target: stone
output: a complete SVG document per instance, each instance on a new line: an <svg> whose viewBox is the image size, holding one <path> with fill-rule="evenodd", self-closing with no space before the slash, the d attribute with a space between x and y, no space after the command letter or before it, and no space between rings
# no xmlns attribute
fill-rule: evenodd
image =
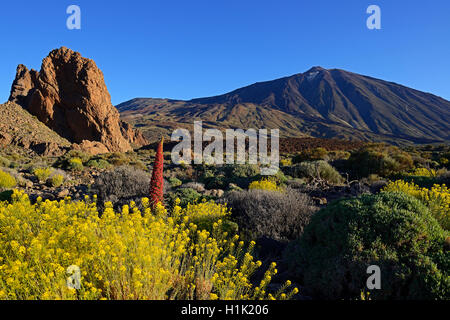
<svg viewBox="0 0 450 320"><path fill-rule="evenodd" d="M61 136L73 143L79 144L94 152L124 152L132 150L131 144L141 146L146 143L145 138L128 125L120 121L118 110L112 105L110 95L105 84L103 74L93 60L82 57L79 53L64 47L52 51L43 61L40 72L29 70L23 65L18 66L16 76L12 86L9 101L19 104L42 122ZM83 141L98 142L90 144Z"/></svg>
<svg viewBox="0 0 450 320"><path fill-rule="evenodd" d="M11 143L12 139L11 135L5 132L1 133L0 134L0 145L1 147L5 147Z"/></svg>
<svg viewBox="0 0 450 320"><path fill-rule="evenodd" d="M57 198L64 198L68 196L69 195L69 191L68 189L65 189L61 190L59 193L58 191Z"/></svg>
<svg viewBox="0 0 450 320"><path fill-rule="evenodd" d="M107 147L103 144L99 142L95 141L83 140L82 143L78 144L73 144L72 147L75 150L81 150L89 154L94 155L108 153L109 151Z"/></svg>

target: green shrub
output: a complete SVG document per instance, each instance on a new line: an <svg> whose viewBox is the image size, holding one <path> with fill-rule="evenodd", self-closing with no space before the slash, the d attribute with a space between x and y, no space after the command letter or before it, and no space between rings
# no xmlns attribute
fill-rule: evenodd
<svg viewBox="0 0 450 320"><path fill-rule="evenodd" d="M106 169L110 167L111 166L109 162L103 159L92 159L88 161L86 165L89 167L97 169Z"/></svg>
<svg viewBox="0 0 450 320"><path fill-rule="evenodd" d="M73 171L81 171L84 169L83 162L80 158L72 158L68 160L68 169L72 170Z"/></svg>
<svg viewBox="0 0 450 320"><path fill-rule="evenodd" d="M130 166L143 171L147 171L148 169L144 162L141 161L141 160L137 160L135 161L131 161L129 164Z"/></svg>
<svg viewBox="0 0 450 320"><path fill-rule="evenodd" d="M290 245L286 251L286 258L291 261L295 261L294 265L300 280L314 296L331 299L356 298L366 286L367 274L367 266L376 265L381 268L381 290L370 291L370 297L377 299L448 299L450 295L450 252L444 248L446 236L445 232L423 204L419 200L402 193L383 192L376 195L366 195L356 198L338 201L321 210L313 216L301 239Z"/></svg>
<svg viewBox="0 0 450 320"><path fill-rule="evenodd" d="M331 183L342 183L344 180L337 170L332 167L328 162L321 160L316 161L306 161L289 168L288 171L290 176L297 178L322 179L323 179Z"/></svg>
<svg viewBox="0 0 450 320"><path fill-rule="evenodd" d="M0 156L0 167L4 167L6 168L10 167L11 163L10 160L7 159L7 158Z"/></svg>
<svg viewBox="0 0 450 320"><path fill-rule="evenodd" d="M90 158L91 156L87 153L83 151L79 150L71 150L64 156L68 156L67 157L66 159L77 158L82 159L80 160L84 163L87 162Z"/></svg>
<svg viewBox="0 0 450 320"><path fill-rule="evenodd" d="M202 199L202 195L198 192L195 190L191 188L181 188L174 192L170 193L168 196L168 200L169 206L173 207L177 198L180 199L180 206L184 207L185 206L190 203L191 204L195 203Z"/></svg>
<svg viewBox="0 0 450 320"><path fill-rule="evenodd" d="M0 171L0 188L12 188L16 186L16 181L14 177L8 173L1 170Z"/></svg>
<svg viewBox="0 0 450 320"><path fill-rule="evenodd" d="M328 158L328 152L325 148L321 147L316 147L318 148L309 149L295 155L292 160L294 164L296 163L300 163L306 161L327 160Z"/></svg>
<svg viewBox="0 0 450 320"><path fill-rule="evenodd" d="M259 167L255 164L244 164L240 165L234 165L231 174L231 176L235 177L244 178L248 178L256 176L260 173L260 171Z"/></svg>
<svg viewBox="0 0 450 320"><path fill-rule="evenodd" d="M172 177L168 179L169 182L171 186L172 187L174 188L179 186L182 185L182 181L179 179L175 177Z"/></svg>
<svg viewBox="0 0 450 320"><path fill-rule="evenodd" d="M63 175L61 174L54 174L48 179L50 183L51 186L56 188L61 186L64 182L65 179Z"/></svg>
<svg viewBox="0 0 450 320"><path fill-rule="evenodd" d="M282 185L286 183L289 180L283 172L282 170L278 170L276 174L268 176L267 176L269 180L274 182L278 184L278 185Z"/></svg>
<svg viewBox="0 0 450 320"><path fill-rule="evenodd" d="M125 154L116 152L109 155L107 161L115 166L121 166L129 164L129 160L127 156Z"/></svg>
<svg viewBox="0 0 450 320"><path fill-rule="evenodd" d="M208 189L224 189L228 186L229 182L229 178L228 180L225 176L226 175L221 174L214 176L213 176L203 179L205 186Z"/></svg>
<svg viewBox="0 0 450 320"><path fill-rule="evenodd" d="M41 182L45 182L49 178L52 173L53 170L50 168L37 168L33 170L33 173L37 179Z"/></svg>
<svg viewBox="0 0 450 320"><path fill-rule="evenodd" d="M371 174L377 174L384 177L408 171L414 168L414 162L411 155L403 151L396 147L377 144L373 144L364 147L352 153L347 162L348 168L354 177L360 178L369 176Z"/></svg>

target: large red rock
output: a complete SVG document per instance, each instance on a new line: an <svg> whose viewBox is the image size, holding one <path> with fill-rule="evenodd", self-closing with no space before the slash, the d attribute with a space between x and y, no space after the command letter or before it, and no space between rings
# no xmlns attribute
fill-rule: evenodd
<svg viewBox="0 0 450 320"><path fill-rule="evenodd" d="M18 65L16 77L13 83L9 100L19 104L57 133L71 142L84 146L89 147L86 151L93 152L107 151L112 152L124 152L132 149L131 143L136 146L140 146L146 143L145 138L128 125L121 122L116 108L112 105L110 95L105 84L103 74L93 60L82 57L79 53L63 47L53 51L43 60L40 72L29 70L23 65Z"/></svg>

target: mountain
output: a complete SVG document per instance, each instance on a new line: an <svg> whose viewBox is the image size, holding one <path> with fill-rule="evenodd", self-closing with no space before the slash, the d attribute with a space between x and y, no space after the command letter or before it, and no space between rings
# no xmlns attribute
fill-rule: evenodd
<svg viewBox="0 0 450 320"><path fill-rule="evenodd" d="M60 156L71 147L71 143L57 134L19 105L9 102L0 105L0 149L12 147L11 148L19 147L31 154L37 154L47 156Z"/></svg>
<svg viewBox="0 0 450 320"><path fill-rule="evenodd" d="M191 128L194 120L203 120L205 127L220 128L279 128L282 136L297 137L307 136L367 141L385 141L396 144L450 142L450 102L437 96L416 90L394 83L338 69L326 69L319 67L314 67L306 72L270 81L259 82L223 95L186 101L165 99L152 99L138 98L123 103L117 106L122 118L140 128L149 139L154 139L158 133L170 134L172 128L183 127Z"/></svg>
<svg viewBox="0 0 450 320"><path fill-rule="evenodd" d="M23 65L18 66L15 80L12 85L9 101L20 105L51 129L64 138L71 142L79 144L80 148L90 153L123 152L132 150L132 144L140 146L146 143L145 139L129 125L121 121L118 112L111 103L111 99L105 84L103 74L93 60L83 57L79 53L64 47L52 51L43 60L40 72L29 70Z"/></svg>

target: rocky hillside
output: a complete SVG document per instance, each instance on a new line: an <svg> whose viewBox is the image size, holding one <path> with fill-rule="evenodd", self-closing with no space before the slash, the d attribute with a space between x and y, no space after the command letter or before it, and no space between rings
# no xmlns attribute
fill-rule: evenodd
<svg viewBox="0 0 450 320"><path fill-rule="evenodd" d="M132 145L141 146L146 142L143 136L119 119L119 114L111 103L111 98L104 81L103 74L94 61L83 57L79 53L63 47L52 51L43 61L40 72L29 70L23 65L18 65L16 77L13 83L9 100L22 106L38 119L61 136L74 143L79 144L80 148L91 153L124 152L132 149Z"/></svg>
<svg viewBox="0 0 450 320"><path fill-rule="evenodd" d="M191 126L194 119L203 120L206 126L214 127L269 128L280 128L283 136L299 137L307 135L317 137L336 138L369 141L385 141L393 143L426 143L450 141L450 102L439 97L389 82L337 69L326 70L320 67L315 67L306 72L271 81L257 83L220 96L185 101L162 99L136 99L117 105L123 119L132 122L146 132L149 138L156 129L168 132L174 126Z"/></svg>
<svg viewBox="0 0 450 320"><path fill-rule="evenodd" d="M42 155L49 156L58 156L65 152L71 145L69 141L61 137L20 106L9 101L8 103L0 105L0 148L4 148L8 146L14 146L21 147Z"/></svg>

